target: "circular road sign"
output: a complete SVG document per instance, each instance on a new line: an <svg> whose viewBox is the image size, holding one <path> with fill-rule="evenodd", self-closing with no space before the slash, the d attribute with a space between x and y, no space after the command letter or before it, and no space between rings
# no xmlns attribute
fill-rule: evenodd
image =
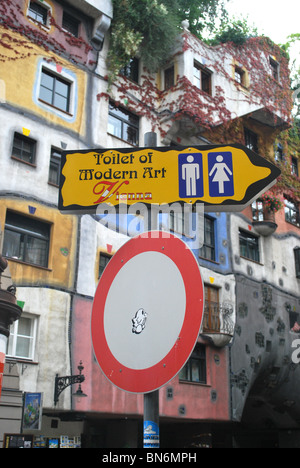
<svg viewBox="0 0 300 468"><path fill-rule="evenodd" d="M204 305L204 288L199 266L192 252L182 240L172 234L159 231L152 231L140 235L130 240L116 252L108 264L101 277L94 299L91 324L92 339L95 355L102 371L111 383L123 390L134 393L148 393L156 390L172 379L186 363L192 352L198 337L202 321Z"/></svg>

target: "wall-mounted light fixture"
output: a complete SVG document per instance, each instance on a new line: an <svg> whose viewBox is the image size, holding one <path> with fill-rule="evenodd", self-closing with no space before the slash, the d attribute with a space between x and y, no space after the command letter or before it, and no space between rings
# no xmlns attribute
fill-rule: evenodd
<svg viewBox="0 0 300 468"><path fill-rule="evenodd" d="M60 377L57 373L55 378L54 399L54 403L55 407L58 401L59 397L59 396L67 387L74 384L79 383L79 386L77 390L73 395L73 396L80 397L86 397L87 395L83 393L82 389L81 388L81 383L85 380L85 376L81 374L84 368L82 365L82 361L81 360L78 366L79 374L70 376L64 376Z"/></svg>

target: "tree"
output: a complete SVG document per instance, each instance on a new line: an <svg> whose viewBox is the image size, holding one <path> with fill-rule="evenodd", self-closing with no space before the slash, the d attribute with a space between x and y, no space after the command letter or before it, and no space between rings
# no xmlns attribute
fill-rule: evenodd
<svg viewBox="0 0 300 468"><path fill-rule="evenodd" d="M145 65L150 71L156 71L169 57L176 37L180 31L181 22L186 19L190 22L190 31L200 37L206 27L211 28L215 22L219 11L224 15L224 0L113 0L114 13L111 30L111 40L107 63L109 72L109 83L114 82L120 70L134 57L138 55L142 57Z"/></svg>

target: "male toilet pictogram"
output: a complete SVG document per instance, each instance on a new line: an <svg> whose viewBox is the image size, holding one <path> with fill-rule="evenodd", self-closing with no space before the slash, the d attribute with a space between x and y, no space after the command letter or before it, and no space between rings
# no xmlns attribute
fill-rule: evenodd
<svg viewBox="0 0 300 468"><path fill-rule="evenodd" d="M181 198L194 197L203 197L203 176L202 157L202 153L196 153L190 154L179 154L179 194Z"/></svg>

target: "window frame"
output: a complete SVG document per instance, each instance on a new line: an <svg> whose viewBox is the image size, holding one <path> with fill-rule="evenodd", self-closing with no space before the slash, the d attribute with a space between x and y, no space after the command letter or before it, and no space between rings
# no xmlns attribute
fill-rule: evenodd
<svg viewBox="0 0 300 468"><path fill-rule="evenodd" d="M61 151L55 148L56 147L51 147L48 178L48 184L53 185L51 186L59 187L60 180L61 166L61 155L62 157ZM55 172L56 174L56 178L55 176L56 181L51 180L51 171ZM53 167L55 167L54 171ZM52 165L52 170L51 168Z"/></svg>
<svg viewBox="0 0 300 468"><path fill-rule="evenodd" d="M284 195L284 205L285 221L295 226L300 227L300 213L299 206L295 201ZM292 205L294 206L292 208L291 204ZM287 205L290 204L290 206Z"/></svg>
<svg viewBox="0 0 300 468"><path fill-rule="evenodd" d="M256 199L258 200L253 201L251 206L252 210L252 220L255 221L264 221L264 205L262 200Z"/></svg>
<svg viewBox="0 0 300 468"><path fill-rule="evenodd" d="M3 251L3 255L9 259L39 268L48 268L50 253L51 229L51 224L39 219L32 218L23 214L11 210L7 210L4 230ZM41 261L33 261L30 257L30 251L31 253L30 244L35 241L40 241L44 244L44 248L40 250L42 252L40 256ZM17 257L14 253L8 250L12 247L16 247L19 253ZM11 235L11 245L6 246L7 239L7 235ZM17 245L14 243L13 236L18 241ZM47 231L47 234L43 234L43 230ZM35 226L35 232L31 226ZM38 226L40 227L39 232L37 232Z"/></svg>
<svg viewBox="0 0 300 468"><path fill-rule="evenodd" d="M128 64L127 64L121 69L120 74L124 77L132 81L137 84L139 83L139 59L135 57L130 60Z"/></svg>
<svg viewBox="0 0 300 468"><path fill-rule="evenodd" d="M112 257L112 255L105 252L100 252L99 259L98 275L98 279L100 279L105 269ZM104 264L101 264L101 260L104 259L105 259Z"/></svg>
<svg viewBox="0 0 300 468"><path fill-rule="evenodd" d="M244 127L244 132L245 146L249 149L257 153L258 153L258 147L259 149L258 140L258 135L254 132L246 127Z"/></svg>
<svg viewBox="0 0 300 468"><path fill-rule="evenodd" d="M271 72L271 76L278 82L279 82L279 64L276 59L275 59L271 56L269 56L269 63Z"/></svg>
<svg viewBox="0 0 300 468"><path fill-rule="evenodd" d="M122 107L118 107L111 101L109 102L108 123L108 133L114 137L122 140L134 146L138 146L139 142L139 117L133 113ZM129 129L133 130L133 134L136 137L131 140L126 138L125 132ZM112 126L112 131L111 133L109 126ZM113 125L116 123L117 121L117 125Z"/></svg>
<svg viewBox="0 0 300 468"><path fill-rule="evenodd" d="M38 100L43 103L65 114L72 115L70 111L71 109L72 82L71 82L63 76L60 75L51 70L46 67L42 66L41 71L40 87L39 88ZM67 109L55 105L55 98L58 96L62 96L66 100L67 104ZM53 88L49 88L42 84L42 80L45 75L53 79ZM51 102L41 97L41 93L42 89L49 91L51 94ZM58 92L57 89L59 84L64 84L67 88L67 95L64 95Z"/></svg>
<svg viewBox="0 0 300 468"><path fill-rule="evenodd" d="M171 88L175 86L175 68L174 64L173 64L168 67L164 69L163 75L164 77L164 91L167 91L171 89Z"/></svg>
<svg viewBox="0 0 300 468"><path fill-rule="evenodd" d="M239 229L239 239L240 257L244 258L251 261L258 263L260 263L260 257L261 257L259 237L242 229ZM242 252L242 247L241 240L245 241L246 243L246 249L247 249L246 253ZM254 251L255 253L255 258L253 258L252 254L250 253ZM252 249L253 245L257 248L254 250ZM253 242L255 243L251 243L251 239Z"/></svg>
<svg viewBox="0 0 300 468"><path fill-rule="evenodd" d="M205 67L200 64L196 61L194 61L193 70L193 84L199 89L205 93L210 96L212 96L212 72L210 71ZM206 84L208 85L204 85L204 81ZM197 76L196 74L197 71Z"/></svg>
<svg viewBox="0 0 300 468"><path fill-rule="evenodd" d="M298 159L296 157L292 156L291 159L291 174L297 176L295 177L299 177L299 176Z"/></svg>
<svg viewBox="0 0 300 468"><path fill-rule="evenodd" d="M78 38L79 37L81 21L76 17L65 10L63 10L62 21L62 29L74 37ZM72 30L73 26L75 26L75 30ZM71 25L71 27L68 26Z"/></svg>
<svg viewBox="0 0 300 468"><path fill-rule="evenodd" d="M37 141L29 137L18 132L14 132L11 154L11 158L18 161L29 165L33 167L36 167L36 153ZM30 157L28 158L23 157L23 153L25 153L24 146L25 142L26 143L31 146L30 147ZM21 150L21 155L17 156L13 153L17 150ZM17 141L15 140L18 139L21 144L21 148L17 148L16 145Z"/></svg>
<svg viewBox="0 0 300 468"><path fill-rule="evenodd" d="M37 340L38 318L30 314L23 312L19 320L15 321L10 327L10 335L7 341L7 348L6 355L11 358L23 360L34 361L36 344ZM29 351L28 356L17 355L18 344L18 340L23 339L29 339ZM30 335L19 333L20 326L22 323L23 319L30 320Z"/></svg>
<svg viewBox="0 0 300 468"><path fill-rule="evenodd" d="M300 247L296 247L295 246L294 251L295 266L296 274L296 278L300 279Z"/></svg>
<svg viewBox="0 0 300 468"><path fill-rule="evenodd" d="M31 19L33 21L46 27L50 26L49 25L49 16L50 6L44 3L38 2L40 1L30 0L28 6L27 13L27 17ZM37 10L34 10L33 5L35 5L38 7ZM37 15L38 15L43 18L41 22L40 18L39 20ZM44 15L42 14L42 10L44 10ZM37 11L39 8L40 12L40 15L38 11Z"/></svg>
<svg viewBox="0 0 300 468"><path fill-rule="evenodd" d="M216 245L216 220L210 216L204 215L204 233L203 246L200 248L199 253L199 257L209 261L216 262L216 250L217 252ZM207 254L207 250L210 250L213 254L213 258L210 258ZM208 232L207 226L208 228L208 223L210 223L210 227L212 227L212 228L209 233ZM213 244L210 244L211 240L213 240ZM209 235L210 239L208 241L208 236Z"/></svg>
<svg viewBox="0 0 300 468"><path fill-rule="evenodd" d="M184 382L185 383L189 383L201 385L207 385L207 365L206 346L202 344L197 343L190 357L184 366L179 373L179 379L180 383ZM198 372L199 380L196 379L195 376Z"/></svg>
<svg viewBox="0 0 300 468"><path fill-rule="evenodd" d="M205 305L204 312L202 329L203 333L220 333L220 328L221 324L220 319L220 288L213 286L205 284L204 286L205 296Z"/></svg>

